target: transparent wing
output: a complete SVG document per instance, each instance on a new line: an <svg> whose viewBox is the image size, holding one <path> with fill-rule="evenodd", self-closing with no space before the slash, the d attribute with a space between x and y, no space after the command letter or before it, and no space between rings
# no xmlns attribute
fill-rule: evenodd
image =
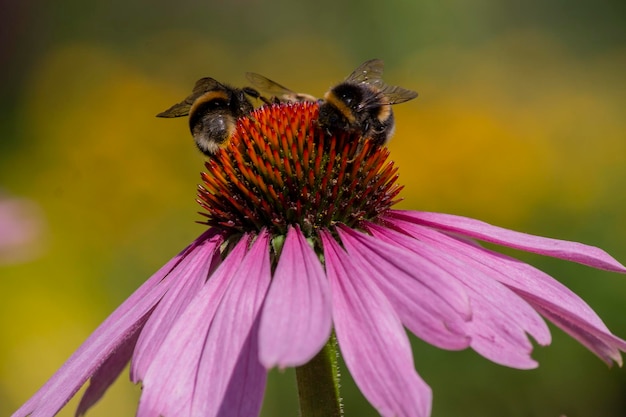
<svg viewBox="0 0 626 417"><path fill-rule="evenodd" d="M418 93L414 91L406 89L396 86L389 86L385 85L381 90L381 94L385 96L390 104L396 104L405 102L413 99L417 97Z"/></svg>
<svg viewBox="0 0 626 417"><path fill-rule="evenodd" d="M317 98L308 94L295 92L284 86L259 74L248 72L247 71L246 76L251 83L260 90L270 95L272 100L263 100L270 103L273 100L293 102L310 101L317 102Z"/></svg>
<svg viewBox="0 0 626 417"><path fill-rule="evenodd" d="M381 80L384 68L384 62L379 59L374 59L366 61L362 64L349 75L345 80L347 82L364 83L376 85L383 80Z"/></svg>
<svg viewBox="0 0 626 417"><path fill-rule="evenodd" d="M346 82L362 83L370 85L374 87L378 90L379 97L384 96L391 105L405 102L417 97L417 92L396 86L389 86L382 80L382 76L384 68L384 62L379 59L373 59L367 61L362 64L346 78ZM375 95L367 102L362 104L365 107L370 107L378 104L378 100Z"/></svg>
<svg viewBox="0 0 626 417"><path fill-rule="evenodd" d="M193 88L191 97L195 99L205 93L209 91L216 90L224 90L225 88L221 83L210 77L205 77L198 80L195 84Z"/></svg>
<svg viewBox="0 0 626 417"><path fill-rule="evenodd" d="M188 103L185 99L185 101L178 103L174 105L168 109L162 112L157 114L156 117L167 118L172 118L184 116L188 115L191 107L192 102Z"/></svg>
<svg viewBox="0 0 626 417"><path fill-rule="evenodd" d="M179 103L175 104L168 109L156 115L156 117L169 118L181 117L189 114L189 111L192 105L197 98L210 91L217 89L225 89L219 82L214 79L209 77L205 77L197 81L193 87L192 94Z"/></svg>
<svg viewBox="0 0 626 417"><path fill-rule="evenodd" d="M295 92L282 85L259 74L250 72L246 72L246 76L249 81L256 87L261 90L274 96L279 97L285 95L295 95L299 94Z"/></svg>
<svg viewBox="0 0 626 417"><path fill-rule="evenodd" d="M408 101L417 97L418 93L414 91L405 89L397 86L388 86L384 85L382 89L378 91L364 100L359 105L359 110L375 108L379 107L383 102L386 105L392 105Z"/></svg>

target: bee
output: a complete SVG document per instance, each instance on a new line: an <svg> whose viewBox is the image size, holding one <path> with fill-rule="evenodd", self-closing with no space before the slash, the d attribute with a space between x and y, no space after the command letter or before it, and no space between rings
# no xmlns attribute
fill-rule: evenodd
<svg viewBox="0 0 626 417"><path fill-rule="evenodd" d="M191 94L181 102L158 114L156 117L171 118L189 115L189 124L190 130L197 146L204 154L210 157L227 144L233 134L236 127L236 123L239 118L252 112L254 108L248 97L259 98L261 97L258 91L250 87L246 87L239 89L221 83L210 77L205 77L196 82Z"/></svg>
<svg viewBox="0 0 626 417"><path fill-rule="evenodd" d="M358 132L364 137L371 138L376 146L381 146L387 143L393 134L395 129L394 117L391 105L405 102L417 97L418 93L396 86L388 86L382 81L383 61L378 59L372 59L363 63L342 82L331 88L324 96L319 108L318 123L329 135L336 131Z"/></svg>
<svg viewBox="0 0 626 417"><path fill-rule="evenodd" d="M300 102L307 101L318 102L317 98L311 95L304 93L298 93L291 90L284 86L257 73L247 72L246 76L251 83L258 89L271 95L269 99L262 97L259 98L267 104L285 102Z"/></svg>

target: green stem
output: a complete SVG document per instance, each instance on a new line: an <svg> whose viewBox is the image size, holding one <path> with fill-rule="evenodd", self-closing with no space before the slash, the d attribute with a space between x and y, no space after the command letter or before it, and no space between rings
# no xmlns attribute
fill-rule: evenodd
<svg viewBox="0 0 626 417"><path fill-rule="evenodd" d="M338 354L336 339L333 333L325 346L311 361L304 365L296 368L296 373L300 405L300 417L340 417L343 415L339 393L339 375L337 362Z"/></svg>

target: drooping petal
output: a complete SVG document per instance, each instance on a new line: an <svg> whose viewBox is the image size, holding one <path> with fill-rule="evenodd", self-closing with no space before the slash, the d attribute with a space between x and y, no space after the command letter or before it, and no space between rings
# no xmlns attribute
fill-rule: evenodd
<svg viewBox="0 0 626 417"><path fill-rule="evenodd" d="M257 238L238 269L218 307L206 340L199 365L191 413L191 417L244 417L257 416L260 411L266 383L267 372L260 362L258 355L258 325L261 308L271 280L271 270L267 232L262 232Z"/></svg>
<svg viewBox="0 0 626 417"><path fill-rule="evenodd" d="M361 280L373 280L386 295L404 324L417 336L434 345L448 349L463 349L470 345L465 329L466 323L471 317L471 313L469 299L464 287L457 279L427 259L403 248L352 230L346 227L341 227L337 230L353 262L361 265L361 269L365 272Z"/></svg>
<svg viewBox="0 0 626 417"><path fill-rule="evenodd" d="M75 414L77 417L81 416L99 400L122 372L130 360L139 335L142 328L138 327L136 332L127 340L98 368L90 379L89 385L83 395L78 406Z"/></svg>
<svg viewBox="0 0 626 417"><path fill-rule="evenodd" d="M618 351L626 351L626 342L612 335L608 328L591 308L578 296L566 287L545 273L529 265L504 255L453 238L430 228L394 219L393 223L417 238L430 243L483 271L504 284L533 306L538 312L579 341L608 364L614 360L621 365L621 356Z"/></svg>
<svg viewBox="0 0 626 417"><path fill-rule="evenodd" d="M308 362L312 357L320 351L330 336L332 323L330 291L327 279L319 259L299 229L290 226L281 253L263 309L260 325L260 361L268 369L276 365L282 368L289 366L298 366Z"/></svg>
<svg viewBox="0 0 626 417"><path fill-rule="evenodd" d="M333 307L333 319L339 344L346 364L360 390L382 416L419 417L426 417L430 415L432 396L431 390L415 371L409 341L399 319L388 300L372 281L363 278L367 276L335 242L329 232L323 230L320 234L323 242L326 270L330 282Z"/></svg>
<svg viewBox="0 0 626 417"><path fill-rule="evenodd" d="M222 241L222 237L216 234L212 239L208 239L194 252L194 256L184 265L172 271L172 285L154 310L143 329L137 343L131 368L131 380L135 383L143 378L147 369L171 328L207 280L209 272L220 263L219 246Z"/></svg>
<svg viewBox="0 0 626 417"><path fill-rule="evenodd" d="M526 302L512 291L469 263L438 248L390 229L373 224L368 224L368 228L376 236L386 241L401 245L430 260L457 278L466 288L471 300L473 318L467 325L467 331L471 338L470 346L480 354L497 363L507 366L525 369L536 367L537 363L531 359L532 346L525 333L531 334L541 345L549 344L551 339L549 329L538 313Z"/></svg>
<svg viewBox="0 0 626 417"><path fill-rule="evenodd" d="M622 361L620 351L626 352L626 342L608 332L603 331L580 320L575 316L568 312L564 312L556 306L539 303L534 305L538 311L564 331L577 340L610 366L615 362L621 367Z"/></svg>
<svg viewBox="0 0 626 417"><path fill-rule="evenodd" d="M65 363L44 385L41 389L13 414L13 417L22 417L30 414L32 417L47 416L53 415L60 410L96 370L128 340L135 335L139 327L143 325L146 317L158 302L169 287L171 280L168 274L191 253L199 243L216 233L210 231L205 233L170 261L150 278L110 315L72 355Z"/></svg>
<svg viewBox="0 0 626 417"><path fill-rule="evenodd" d="M532 294L546 301L560 305L568 310L576 313L595 326L601 327L608 331L601 320L589 306L573 292L556 280L545 273L529 265L510 257L454 238L430 228L407 222L394 220L393 224L398 226L416 238L422 240L474 265L475 268L481 269L498 281L519 292Z"/></svg>
<svg viewBox="0 0 626 417"><path fill-rule="evenodd" d="M389 210L388 216L432 227L440 230L457 233L476 239L531 252L579 263L600 269L617 272L626 273L626 268L601 249L580 243L542 237L514 231L491 225L474 219L448 214L415 211Z"/></svg>
<svg viewBox="0 0 626 417"><path fill-rule="evenodd" d="M149 365L142 380L143 389L137 414L138 417L189 416L196 383L198 369L208 332L220 302L228 288L231 280L237 271L244 257L249 237L245 235L228 255L174 324Z"/></svg>

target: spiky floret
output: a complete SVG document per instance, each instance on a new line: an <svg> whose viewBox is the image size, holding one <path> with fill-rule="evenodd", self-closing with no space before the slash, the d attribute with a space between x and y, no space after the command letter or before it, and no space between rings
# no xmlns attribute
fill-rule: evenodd
<svg viewBox="0 0 626 417"><path fill-rule="evenodd" d="M402 187L396 184L397 168L388 160L389 152L385 147L374 147L370 140L355 133L336 133L330 137L317 125L318 103L304 102L265 106L254 111L250 116L241 118L230 142L206 163L207 172L201 174L204 184L199 187L198 203L208 212L201 214L207 217L205 224L224 229L228 233L256 232L266 227L272 235L286 235L288 225L298 225L308 238L315 235L319 228L330 228L340 222L352 228L359 228L364 220L373 221L398 201L397 196Z"/></svg>

